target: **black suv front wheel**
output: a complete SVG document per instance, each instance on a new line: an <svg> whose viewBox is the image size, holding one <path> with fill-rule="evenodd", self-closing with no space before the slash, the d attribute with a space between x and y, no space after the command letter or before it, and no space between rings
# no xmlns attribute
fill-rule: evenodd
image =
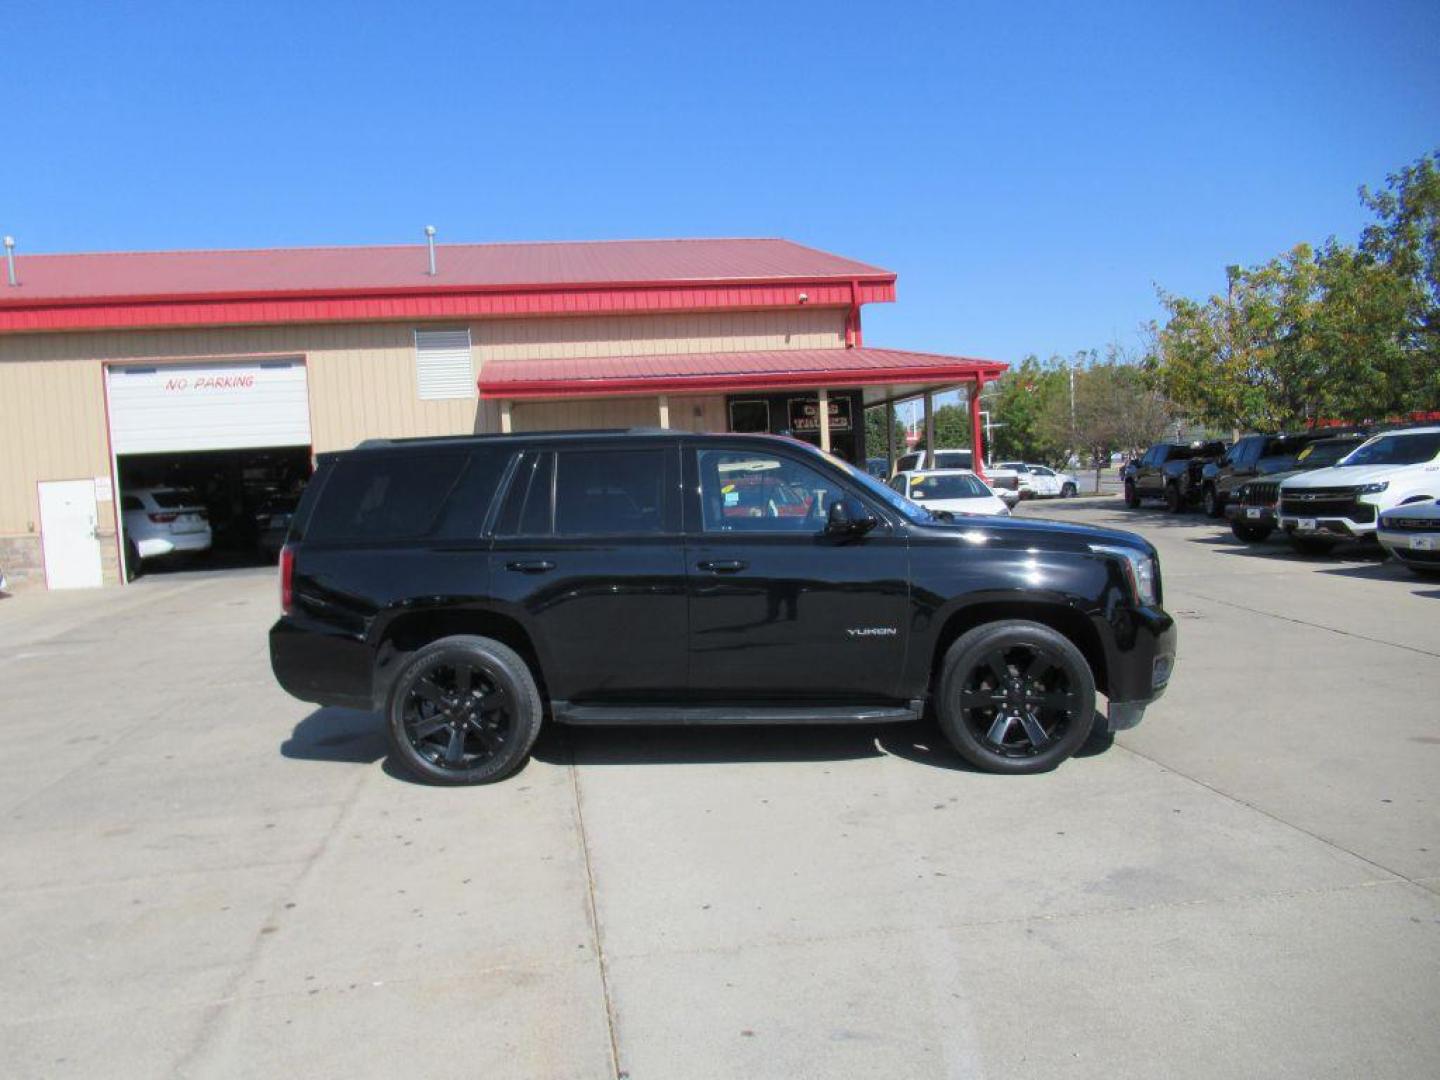
<svg viewBox="0 0 1440 1080"><path fill-rule="evenodd" d="M967 761L986 771L1015 774L1047 772L1072 755L1089 738L1094 720L1095 685L1091 669L1080 650L1063 635L1045 625L1019 620L1009 620L980 626L965 633L949 649L944 657L937 711L941 728L951 743Z"/></svg>
<svg viewBox="0 0 1440 1080"><path fill-rule="evenodd" d="M535 680L525 661L511 648L495 640L477 636L454 636L440 639L417 651L400 671L391 690L387 711L387 730L393 752L407 770L421 779L441 784L480 784L503 779L523 765L541 728L542 704Z"/></svg>

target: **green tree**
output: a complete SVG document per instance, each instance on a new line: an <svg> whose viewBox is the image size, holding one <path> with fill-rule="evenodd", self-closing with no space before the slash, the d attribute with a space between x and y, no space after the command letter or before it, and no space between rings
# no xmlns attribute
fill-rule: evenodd
<svg viewBox="0 0 1440 1080"><path fill-rule="evenodd" d="M866 455L878 457L885 454L887 449L885 426L886 409L881 405L864 409ZM894 423L894 441L897 455L905 451L905 427L897 418Z"/></svg>
<svg viewBox="0 0 1440 1080"><path fill-rule="evenodd" d="M991 454L995 459L1018 460L1055 465L1063 463L1071 448L1069 438L1057 440L1049 430L1042 427L1042 418L1055 400L1063 400L1068 410L1069 375L1064 361L1058 356L1042 363L1034 354L1027 356L998 380L986 402L994 424Z"/></svg>
<svg viewBox="0 0 1440 1080"><path fill-rule="evenodd" d="M1083 459L1089 459L1095 468L1097 487L1100 472L1114 451L1133 451L1158 439L1171 421L1171 410L1164 398L1151 384L1140 367L1121 358L1117 350L1112 350L1104 361L1092 360L1089 365L1076 371L1073 419L1068 397L1052 399L1039 424L1052 438L1073 440L1070 444Z"/></svg>

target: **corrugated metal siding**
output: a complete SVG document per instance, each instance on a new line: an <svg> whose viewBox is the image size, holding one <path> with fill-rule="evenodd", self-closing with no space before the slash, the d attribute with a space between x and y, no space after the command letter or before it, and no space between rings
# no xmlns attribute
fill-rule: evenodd
<svg viewBox="0 0 1440 1080"><path fill-rule="evenodd" d="M653 427L659 425L659 403L656 397L636 397L545 402L518 403L513 406L512 417L513 430L517 432L570 429ZM676 430L705 431L723 430L725 425L725 399L720 396L676 396L669 399L670 426Z"/></svg>
<svg viewBox="0 0 1440 1080"><path fill-rule="evenodd" d="M659 355L782 349L837 348L844 346L844 310L797 307L793 310L664 315L495 320L474 324L474 340L483 361L534 360L590 357Z"/></svg>
<svg viewBox="0 0 1440 1080"><path fill-rule="evenodd" d="M39 523L35 481L109 475L109 462L103 396L102 361L303 356L308 370L312 434L317 452L348 448L365 438L455 434L499 428L495 404L470 400L423 401L416 394L414 324L406 322L0 336L0 535L23 535ZM798 348L840 344L844 321L841 310L796 309L778 312L578 318L473 323L471 329L479 370L492 345L497 356L512 350L538 358L710 351L724 341L748 341L747 347ZM592 426L659 423L653 397L650 405L627 402ZM704 422L714 430L723 427L723 401ZM694 398L672 400L672 424L681 427L680 403ZM563 420L543 426L567 426L573 421Z"/></svg>

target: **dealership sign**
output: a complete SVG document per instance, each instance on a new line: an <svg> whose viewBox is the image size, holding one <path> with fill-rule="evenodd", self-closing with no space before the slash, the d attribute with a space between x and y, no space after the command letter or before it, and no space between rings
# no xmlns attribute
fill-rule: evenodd
<svg viewBox="0 0 1440 1080"><path fill-rule="evenodd" d="M789 409L790 430L795 433L818 433L820 426L819 402L817 398L793 398L788 401ZM850 397L828 398L828 425L831 432L849 431L852 425Z"/></svg>

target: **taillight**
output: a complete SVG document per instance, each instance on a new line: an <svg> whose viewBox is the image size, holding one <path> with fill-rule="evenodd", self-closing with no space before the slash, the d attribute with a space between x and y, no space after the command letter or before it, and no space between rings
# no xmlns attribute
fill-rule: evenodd
<svg viewBox="0 0 1440 1080"><path fill-rule="evenodd" d="M153 523L162 524L166 524L174 522L178 516L176 513L151 513L147 515Z"/></svg>
<svg viewBox="0 0 1440 1080"><path fill-rule="evenodd" d="M293 605L293 586L294 550L291 545L287 544L281 548L279 556L280 584L280 594L282 614L287 615L291 614Z"/></svg>

